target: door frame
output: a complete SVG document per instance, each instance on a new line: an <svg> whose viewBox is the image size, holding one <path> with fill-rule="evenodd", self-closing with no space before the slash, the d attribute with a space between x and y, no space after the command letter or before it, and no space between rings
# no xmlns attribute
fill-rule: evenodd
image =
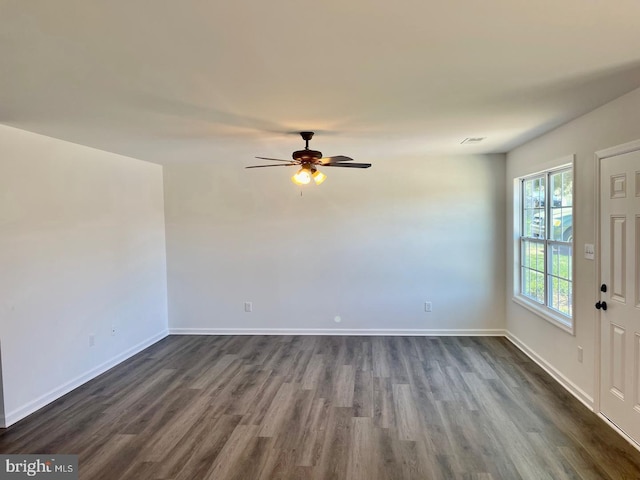
<svg viewBox="0 0 640 480"><path fill-rule="evenodd" d="M601 150L595 152L595 215L596 221L595 228L596 236L595 240L596 262L595 268L596 272L595 283L594 287L595 293L594 298L598 299L600 295L601 273L601 195L601 162L606 159L631 152L640 151L640 139ZM601 349L602 345L601 332L601 312L599 311L593 315L595 319L594 326L595 349L594 354L594 387L593 404L594 412L615 430L633 446L640 451L640 444L637 443L602 414L600 407L601 399Z"/></svg>

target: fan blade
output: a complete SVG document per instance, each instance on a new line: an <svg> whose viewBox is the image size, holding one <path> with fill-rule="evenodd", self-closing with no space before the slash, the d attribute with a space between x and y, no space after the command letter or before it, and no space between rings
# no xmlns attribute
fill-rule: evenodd
<svg viewBox="0 0 640 480"><path fill-rule="evenodd" d="M263 165L257 165L244 167L247 168L263 168L267 167L284 166L295 166L297 165L293 163L290 163L286 164L281 164Z"/></svg>
<svg viewBox="0 0 640 480"><path fill-rule="evenodd" d="M325 167L338 167L357 168L368 168L372 166L372 164L368 163L329 163L322 166Z"/></svg>
<svg viewBox="0 0 640 480"><path fill-rule="evenodd" d="M293 163L296 161L292 160L279 159L264 157L256 157L254 158L271 161L288 162Z"/></svg>
<svg viewBox="0 0 640 480"><path fill-rule="evenodd" d="M319 159L319 162L324 165L334 163L336 163L348 161L352 161L353 159L349 157L341 155L338 156L326 157Z"/></svg>

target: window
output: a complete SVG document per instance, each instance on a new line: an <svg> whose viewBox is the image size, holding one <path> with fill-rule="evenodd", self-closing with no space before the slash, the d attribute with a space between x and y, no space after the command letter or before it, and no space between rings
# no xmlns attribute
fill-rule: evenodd
<svg viewBox="0 0 640 480"><path fill-rule="evenodd" d="M519 179L520 184L519 207L519 255L517 259L519 274L519 286L516 297L542 316L567 328L572 328L573 308L573 169L570 165Z"/></svg>

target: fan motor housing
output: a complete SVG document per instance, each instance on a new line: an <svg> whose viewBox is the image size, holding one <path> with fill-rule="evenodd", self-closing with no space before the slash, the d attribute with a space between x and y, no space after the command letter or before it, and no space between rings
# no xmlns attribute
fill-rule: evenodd
<svg viewBox="0 0 640 480"><path fill-rule="evenodd" d="M293 152L292 157L294 160L309 161L316 160L322 158L322 154L320 151L305 149L306 150L301 150Z"/></svg>

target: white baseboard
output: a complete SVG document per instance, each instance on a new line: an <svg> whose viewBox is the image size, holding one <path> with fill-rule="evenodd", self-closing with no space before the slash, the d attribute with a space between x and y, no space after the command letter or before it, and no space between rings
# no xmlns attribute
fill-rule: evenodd
<svg viewBox="0 0 640 480"><path fill-rule="evenodd" d="M506 334L506 338L510 341L544 370L570 393L588 408L592 411L594 411L594 399L570 380L554 367L545 360L536 352L514 335L507 331Z"/></svg>
<svg viewBox="0 0 640 480"><path fill-rule="evenodd" d="M504 329L306 329L272 328L261 329L255 328L170 328L169 333L173 335L317 335L356 336L505 336L506 332Z"/></svg>
<svg viewBox="0 0 640 480"><path fill-rule="evenodd" d="M53 390L24 406L5 415L0 415L0 428L6 428L115 366L169 335L330 335L353 336L504 336L545 371L555 380L589 409L594 412L594 399L571 381L518 338L507 330L501 329L316 329L296 329L274 328L263 329L239 328L173 328L163 331L136 345L80 376ZM640 452L640 446L601 413L596 412L602 419Z"/></svg>
<svg viewBox="0 0 640 480"><path fill-rule="evenodd" d="M38 398L19 408L10 412L6 412L4 417L0 417L0 425L4 428L8 427L73 390L103 373L164 338L169 335L169 330L163 330L157 334L143 341L81 375L54 389Z"/></svg>
<svg viewBox="0 0 640 480"><path fill-rule="evenodd" d="M34 400L21 408L0 416L0 428L6 428L103 373L169 335L331 335L354 336L504 336L545 371L555 380L589 409L594 412L594 399L571 381L513 334L503 329L296 329L274 328L265 329L237 328L174 328L162 331L59 387ZM634 447L640 451L640 446L601 413L597 412L600 417Z"/></svg>
<svg viewBox="0 0 640 480"><path fill-rule="evenodd" d="M602 419L613 429L620 435L630 444L636 449L640 452L640 444L636 442L614 423L610 420L604 415L600 411L596 414Z"/></svg>

